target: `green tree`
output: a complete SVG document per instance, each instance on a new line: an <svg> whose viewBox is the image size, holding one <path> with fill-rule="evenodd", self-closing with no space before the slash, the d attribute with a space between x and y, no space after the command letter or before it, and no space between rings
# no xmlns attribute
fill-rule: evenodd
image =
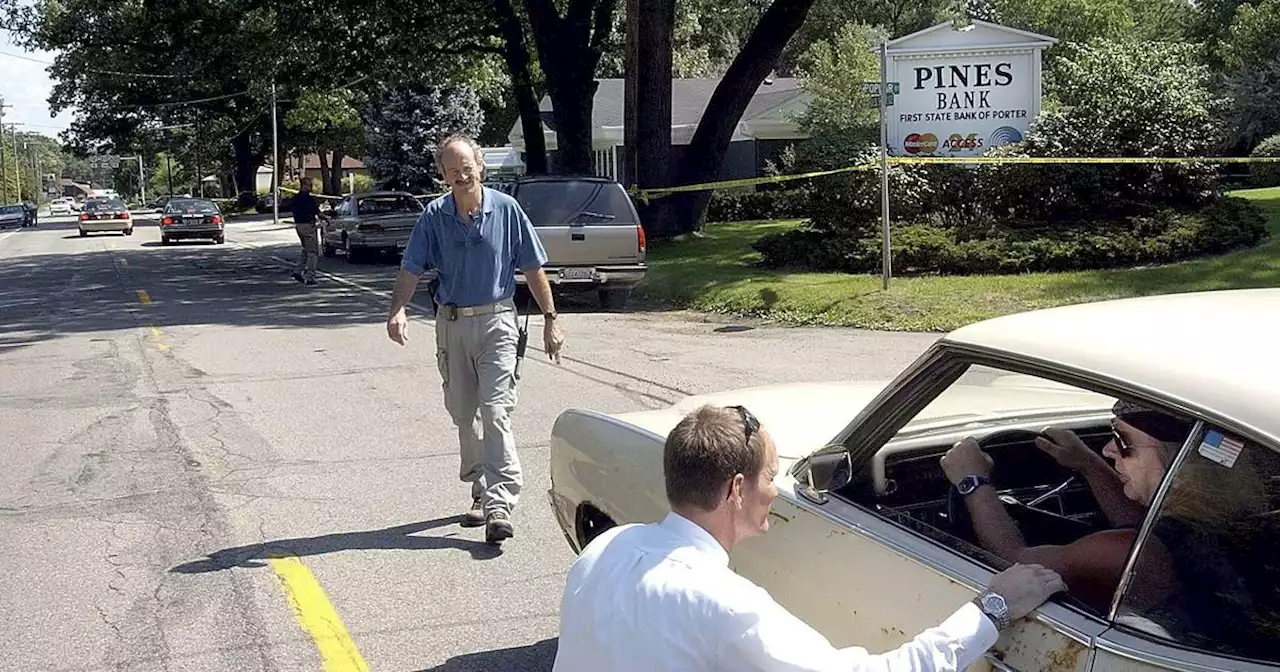
<svg viewBox="0 0 1280 672"><path fill-rule="evenodd" d="M319 158L323 193L342 194L341 177L341 160L343 156L362 156L365 145L364 123L359 111L363 104L363 96L348 91L324 92L303 91L283 121L290 130L294 148L300 153L316 153ZM333 166L329 165L328 152L333 152Z"/></svg>
<svg viewBox="0 0 1280 672"><path fill-rule="evenodd" d="M484 120L477 94L467 86L420 85L382 90L371 102L365 116L372 173L388 187L420 191L434 191L438 188L437 173L434 156L440 142L453 133L478 134Z"/></svg>

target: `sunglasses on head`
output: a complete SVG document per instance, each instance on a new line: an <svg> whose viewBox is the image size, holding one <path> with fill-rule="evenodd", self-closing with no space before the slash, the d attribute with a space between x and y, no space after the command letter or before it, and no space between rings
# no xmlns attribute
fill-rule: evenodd
<svg viewBox="0 0 1280 672"><path fill-rule="evenodd" d="M744 427L744 443L748 445L753 434L759 430L760 424L757 418L748 410L743 406L738 405L726 407L736 410L743 421Z"/></svg>

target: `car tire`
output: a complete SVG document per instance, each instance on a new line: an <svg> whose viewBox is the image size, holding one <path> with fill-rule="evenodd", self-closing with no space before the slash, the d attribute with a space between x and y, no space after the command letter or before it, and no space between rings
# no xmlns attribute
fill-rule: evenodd
<svg viewBox="0 0 1280 672"><path fill-rule="evenodd" d="M344 242L344 247L348 263L359 263L364 261L366 257L366 252L363 248L352 246L349 239Z"/></svg>
<svg viewBox="0 0 1280 672"><path fill-rule="evenodd" d="M133 229L132 227L126 230L122 233L126 236L132 236L133 234Z"/></svg>
<svg viewBox="0 0 1280 672"><path fill-rule="evenodd" d="M220 235L214 238L214 243L217 244L224 244L225 242L225 233L224 235Z"/></svg>
<svg viewBox="0 0 1280 672"><path fill-rule="evenodd" d="M620 311L624 309L632 293L632 288L624 288L618 289L614 289L600 289L598 292L598 297L602 308L611 311Z"/></svg>
<svg viewBox="0 0 1280 672"><path fill-rule="evenodd" d="M161 243L163 246L167 246L171 244L172 240L170 237L166 236L162 236Z"/></svg>
<svg viewBox="0 0 1280 672"><path fill-rule="evenodd" d="M79 236L82 237L87 237L87 235L88 235L86 231L82 229L79 229Z"/></svg>
<svg viewBox="0 0 1280 672"><path fill-rule="evenodd" d="M332 258L336 256L336 249L334 246L327 244L322 245L322 253L325 258Z"/></svg>

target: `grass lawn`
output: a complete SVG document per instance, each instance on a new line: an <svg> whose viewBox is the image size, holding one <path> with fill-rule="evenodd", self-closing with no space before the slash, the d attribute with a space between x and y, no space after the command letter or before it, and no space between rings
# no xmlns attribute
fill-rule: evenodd
<svg viewBox="0 0 1280 672"><path fill-rule="evenodd" d="M978 320L1031 309L1114 298L1202 290L1280 286L1280 187L1233 192L1237 196L1252 199L1265 211L1272 237L1255 249L1207 259L1146 268L998 276L968 276L891 278L889 291L883 291L880 276L772 271L753 266L761 257L749 245L764 234L796 227L800 221L743 222L707 225L701 238L688 237L653 245L648 252L649 276L637 292L651 299L703 311L755 316L783 323L851 326L888 330L947 331Z"/></svg>

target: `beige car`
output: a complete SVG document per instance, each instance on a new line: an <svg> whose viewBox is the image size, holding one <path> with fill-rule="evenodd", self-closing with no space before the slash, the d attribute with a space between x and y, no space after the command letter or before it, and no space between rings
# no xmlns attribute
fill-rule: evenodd
<svg viewBox="0 0 1280 672"><path fill-rule="evenodd" d="M553 425L550 447L550 502L568 543L576 552L611 525L660 520L666 513L662 464L663 439L682 416L703 404L744 405L776 439L781 467L769 531L735 549L730 564L839 646L859 645L874 651L889 651L949 615L1009 562L985 550L969 522L962 492L946 479L938 459L959 440L973 436L995 463L990 481L1029 545L1063 545L1100 531L1132 535L1126 554L1109 559L1124 569L1113 594L1087 598L1071 594L1056 597L1008 631L975 669L1069 671L1280 670L1280 396L1280 360L1273 345L1280 330L1280 288L1146 297L1029 312L978 323L945 335L894 381L814 383L761 387L686 398L670 408L619 414L567 409ZM1188 430L1163 467L1156 463L1144 521L1112 524L1083 478L1038 449L1033 440L1047 425L1071 428L1090 449L1112 455L1134 450L1113 434L1113 404L1119 398L1183 417Z"/></svg>
<svg viewBox="0 0 1280 672"><path fill-rule="evenodd" d="M349 195L341 200L330 214L332 218L322 223L322 245L324 257L332 257L342 249L349 262L357 262L380 253L403 253L415 225L424 210L422 203L410 193L397 191L380 191Z"/></svg>
<svg viewBox="0 0 1280 672"><path fill-rule="evenodd" d="M127 205L120 198L94 197L86 200L78 219L78 232L81 237L86 237L89 233L116 232L126 235L133 235L134 223L133 217Z"/></svg>
<svg viewBox="0 0 1280 672"><path fill-rule="evenodd" d="M634 206L624 188L616 181L591 177L540 176L523 178L499 188L516 198L536 229L549 258L544 268L555 291L596 291L602 308L619 310L625 307L635 286L643 280L647 271L645 234ZM525 279L518 273L517 280L522 285Z"/></svg>

